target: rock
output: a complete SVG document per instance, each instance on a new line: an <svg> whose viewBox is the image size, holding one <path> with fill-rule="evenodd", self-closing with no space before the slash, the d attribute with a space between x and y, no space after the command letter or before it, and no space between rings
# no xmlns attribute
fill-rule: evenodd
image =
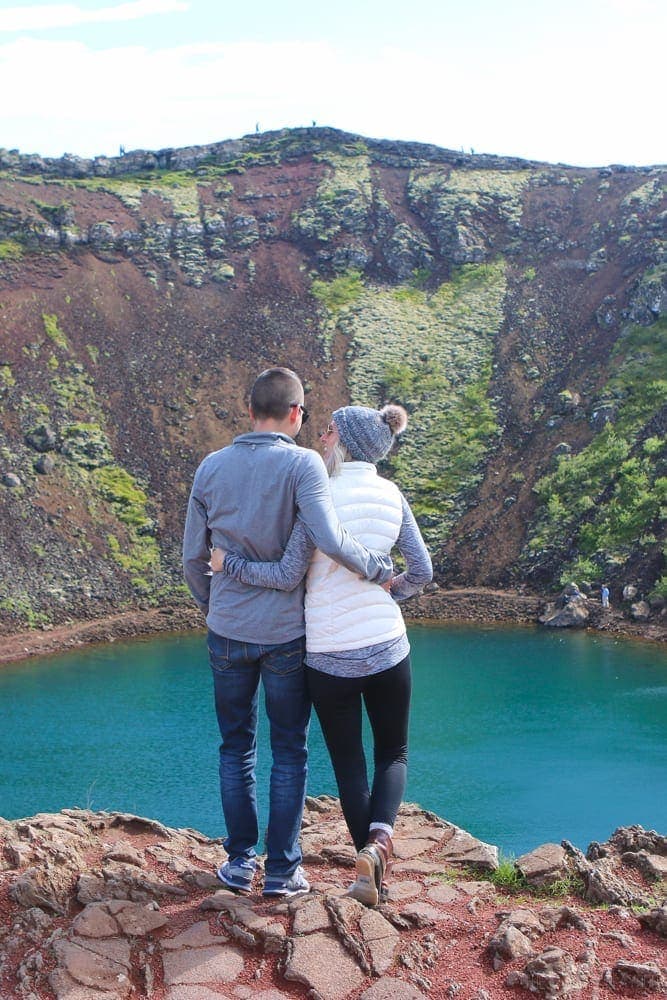
<svg viewBox="0 0 667 1000"><path fill-rule="evenodd" d="M460 828L448 823L445 844L440 856L446 863L459 865L466 864L487 871L496 871L499 865L497 847L479 840Z"/></svg>
<svg viewBox="0 0 667 1000"><path fill-rule="evenodd" d="M566 442L561 442L557 444L553 450L553 454L555 457L559 457L563 455L568 455L572 453L572 446Z"/></svg>
<svg viewBox="0 0 667 1000"><path fill-rule="evenodd" d="M657 994L665 991L667 984L659 966L654 962L638 963L619 959L611 970L611 984L616 991L625 987L642 993Z"/></svg>
<svg viewBox="0 0 667 1000"><path fill-rule="evenodd" d="M28 445L39 452L46 452L55 450L57 443L57 435L55 431L51 426L42 423L38 425L26 434L25 440Z"/></svg>
<svg viewBox="0 0 667 1000"><path fill-rule="evenodd" d="M625 852L622 856L623 863L631 865L639 869L646 878L650 880L656 880L667 879L667 856L663 855L651 854L646 851L641 851L637 852Z"/></svg>
<svg viewBox="0 0 667 1000"><path fill-rule="evenodd" d="M618 416L618 406L614 403L602 403L594 409L590 417L590 423L593 428L598 431L602 429L605 425L615 423Z"/></svg>
<svg viewBox="0 0 667 1000"><path fill-rule="evenodd" d="M382 975L392 966L400 938L399 932L378 912L368 908L362 913L359 924L361 936L370 956L372 971L377 975Z"/></svg>
<svg viewBox="0 0 667 1000"><path fill-rule="evenodd" d="M55 468L55 461L50 455L42 455L35 461L34 465L35 471L43 475L51 474Z"/></svg>
<svg viewBox="0 0 667 1000"><path fill-rule="evenodd" d="M282 1000L295 991L328 1000L471 996L470 1000L487 1000L497 992L492 971L511 961L519 964L505 982L554 1000L587 987L596 944L605 934L606 980L618 996L656 989L667 928L667 902L636 919L627 907L638 900L638 860L667 858L667 838L638 826L619 828L607 843L591 845L588 859L565 841L562 849L587 886L626 902L609 908L600 933L586 903L534 908L525 904L496 914L498 929L489 942L488 931L499 897L493 884L460 872L454 885L442 881L443 851L477 849L475 838L412 805L404 805L397 820L397 838L404 847L403 880L391 881L389 902L373 910L344 894L350 878L348 866L319 858L317 871L308 871L312 894L292 900L269 903L257 894L241 897L221 888L207 898L188 876L195 856L216 866L224 853L219 843L187 829L177 831L132 815L69 810L11 822L0 820L0 890L7 906L0 931L1 981L19 983L21 1000L55 995L56 1000L123 1000L132 996L164 996L164 1000L208 1000L218 996L240 1000ZM338 838L342 815L334 800L307 811L305 830L314 843L324 843L332 830ZM60 905L61 912L40 909L35 900L42 902ZM97 893L101 898L79 905L76 898ZM283 975L302 985L278 988ZM544 845L531 854L544 863ZM548 933L549 950L536 943ZM577 935L585 940L570 954ZM261 989L259 981L278 985ZM137 858L151 859L139 868ZM626 962L640 956L641 965Z"/></svg>
<svg viewBox="0 0 667 1000"><path fill-rule="evenodd" d="M544 844L533 851L516 859L515 866L531 885L537 887L549 885L567 876L570 870L567 854L561 845L553 844Z"/></svg>
<svg viewBox="0 0 667 1000"><path fill-rule="evenodd" d="M499 969L504 962L534 953L530 939L515 926L503 923L490 940L487 949L492 961L495 970Z"/></svg>
<svg viewBox="0 0 667 1000"><path fill-rule="evenodd" d="M550 947L528 962L525 967L526 986L531 992L540 993L551 1000L568 997L572 993L582 990L590 975L590 963L583 963L578 966L572 956L566 951L557 947Z"/></svg>
<svg viewBox="0 0 667 1000"><path fill-rule="evenodd" d="M365 978L358 965L337 939L320 931L304 937L295 938L291 941L285 966L285 977L291 981L302 983L324 1000L339 1000L360 989Z"/></svg>
<svg viewBox="0 0 667 1000"><path fill-rule="evenodd" d="M587 621L590 614L587 599L574 582L566 586L557 601L548 605L543 614L539 616L539 622L548 627L574 627L583 626Z"/></svg>
<svg viewBox="0 0 667 1000"><path fill-rule="evenodd" d="M594 852L600 856L596 864L588 861L580 851L567 841L563 841L563 846L572 860L574 868L584 883L584 898L594 904L614 904L623 906L646 905L646 900L637 890L636 886L626 882L614 871L615 863L613 850L604 845L599 846Z"/></svg>
<svg viewBox="0 0 667 1000"><path fill-rule="evenodd" d="M622 592L622 596L624 601L633 601L638 594L638 590L636 586L629 584L624 586Z"/></svg>
<svg viewBox="0 0 667 1000"><path fill-rule="evenodd" d="M168 918L159 912L155 904L146 905L122 900L112 900L107 905L108 912L115 918L124 935L131 937L145 936L154 930L168 923Z"/></svg>
<svg viewBox="0 0 667 1000"><path fill-rule="evenodd" d="M590 922L574 909L569 906L563 906L561 907L544 907L540 913L540 922L545 929L550 930L571 927L589 934L593 933L594 929Z"/></svg>
<svg viewBox="0 0 667 1000"><path fill-rule="evenodd" d="M652 931L663 937L667 938L667 901L660 906L652 908L648 913L640 914L637 918L642 927Z"/></svg>
<svg viewBox="0 0 667 1000"><path fill-rule="evenodd" d="M120 997L128 996L132 985L129 978L130 962L130 948L128 943L119 939L110 939L102 942L91 940L84 945L66 940L57 940L54 945L54 952L61 968L79 983L97 989L113 991Z"/></svg>
<svg viewBox="0 0 667 1000"><path fill-rule="evenodd" d="M414 986L402 980L389 977L383 977L361 995L360 1000L428 1000L427 996Z"/></svg>
<svg viewBox="0 0 667 1000"><path fill-rule="evenodd" d="M209 948L186 948L167 953L163 956L164 980L166 986L181 984L230 983L235 981L242 972L244 967L243 955L237 947L226 944Z"/></svg>
<svg viewBox="0 0 667 1000"><path fill-rule="evenodd" d="M22 486L22 482L19 476L14 473L9 472L3 474L2 481L3 485L9 488L16 488Z"/></svg>
<svg viewBox="0 0 667 1000"><path fill-rule="evenodd" d="M642 600L631 605L630 613L632 618L636 621L643 622L647 621L650 618L651 610L650 606L647 601Z"/></svg>

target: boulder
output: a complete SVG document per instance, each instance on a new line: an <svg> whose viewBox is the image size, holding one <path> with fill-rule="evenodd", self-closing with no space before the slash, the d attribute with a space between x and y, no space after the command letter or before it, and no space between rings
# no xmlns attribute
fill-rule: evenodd
<svg viewBox="0 0 667 1000"><path fill-rule="evenodd" d="M548 627L572 627L583 626L588 620L590 615L588 600L575 583L570 583L565 587L560 596L556 601L548 605L538 621Z"/></svg>
<svg viewBox="0 0 667 1000"><path fill-rule="evenodd" d="M641 600L631 605L630 613L632 618L636 621L641 622L647 622L650 616L651 608L647 601Z"/></svg>
<svg viewBox="0 0 667 1000"><path fill-rule="evenodd" d="M42 423L38 425L26 434L25 440L28 445L38 452L47 452L56 449L57 437L55 430L51 426Z"/></svg>
<svg viewBox="0 0 667 1000"><path fill-rule="evenodd" d="M51 474L55 468L55 461L51 456L43 454L35 461L34 466L36 472L43 475Z"/></svg>
<svg viewBox="0 0 667 1000"><path fill-rule="evenodd" d="M538 887L547 886L567 876L570 870L567 853L561 845L547 843L520 857L515 862L515 866L518 870L532 886Z"/></svg>

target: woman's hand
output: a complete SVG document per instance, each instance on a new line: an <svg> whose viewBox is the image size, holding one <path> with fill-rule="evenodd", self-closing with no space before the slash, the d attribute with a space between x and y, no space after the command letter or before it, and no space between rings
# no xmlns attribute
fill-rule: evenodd
<svg viewBox="0 0 667 1000"><path fill-rule="evenodd" d="M219 572L223 570L226 551L220 548L214 548L211 553L210 564L212 572Z"/></svg>

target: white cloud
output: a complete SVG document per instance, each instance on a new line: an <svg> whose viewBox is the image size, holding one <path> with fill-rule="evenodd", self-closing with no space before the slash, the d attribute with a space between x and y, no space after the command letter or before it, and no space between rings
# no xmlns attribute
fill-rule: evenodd
<svg viewBox="0 0 667 1000"><path fill-rule="evenodd" d="M574 39L565 64L561 52L531 48L509 60L503 51L471 63L468 52L449 48L434 55L395 48L372 49L353 53L326 42L208 43L153 50L140 45L94 50L80 42L36 40L24 37L0 47L0 91L13 97L4 103L0 125L0 145L53 157L69 152L84 156L116 155L120 147L152 149L210 143L260 130L310 125L312 121L369 136L426 142L446 147L584 165L661 162L662 132L651 109L650 95L660 92L660 62L646 61L646 49L625 52L624 74L606 72L603 52L598 55ZM641 91L628 85L630 79L641 80Z"/></svg>
<svg viewBox="0 0 667 1000"><path fill-rule="evenodd" d="M30 31L77 26L85 24L120 22L135 20L151 15L188 11L190 4L179 0L133 0L129 2L97 9L87 10L74 4L63 4L51 6L39 5L7 8L0 12L0 31Z"/></svg>

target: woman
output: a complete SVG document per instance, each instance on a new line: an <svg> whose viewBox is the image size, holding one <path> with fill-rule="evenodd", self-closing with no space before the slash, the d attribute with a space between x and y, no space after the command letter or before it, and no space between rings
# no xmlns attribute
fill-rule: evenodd
<svg viewBox="0 0 667 1000"><path fill-rule="evenodd" d="M358 577L314 548L301 522L297 522L280 563L251 562L218 548L212 552L211 566L248 584L279 589L293 589L307 572L305 608L307 683L332 761L345 819L357 851L356 879L350 891L355 898L372 907L387 897L386 879L393 850L393 826L405 790L407 771L407 747L411 678L409 645L401 612L396 602L416 594L432 577L431 560L407 501L392 482L378 476L375 464L387 455L394 441L408 423L404 408L390 404L379 410L350 405L336 410L321 437L334 505L341 523L368 547L389 553L395 544L406 561L406 571L394 577L388 590ZM362 737L362 700L368 714L374 741L374 780L370 790Z"/></svg>

